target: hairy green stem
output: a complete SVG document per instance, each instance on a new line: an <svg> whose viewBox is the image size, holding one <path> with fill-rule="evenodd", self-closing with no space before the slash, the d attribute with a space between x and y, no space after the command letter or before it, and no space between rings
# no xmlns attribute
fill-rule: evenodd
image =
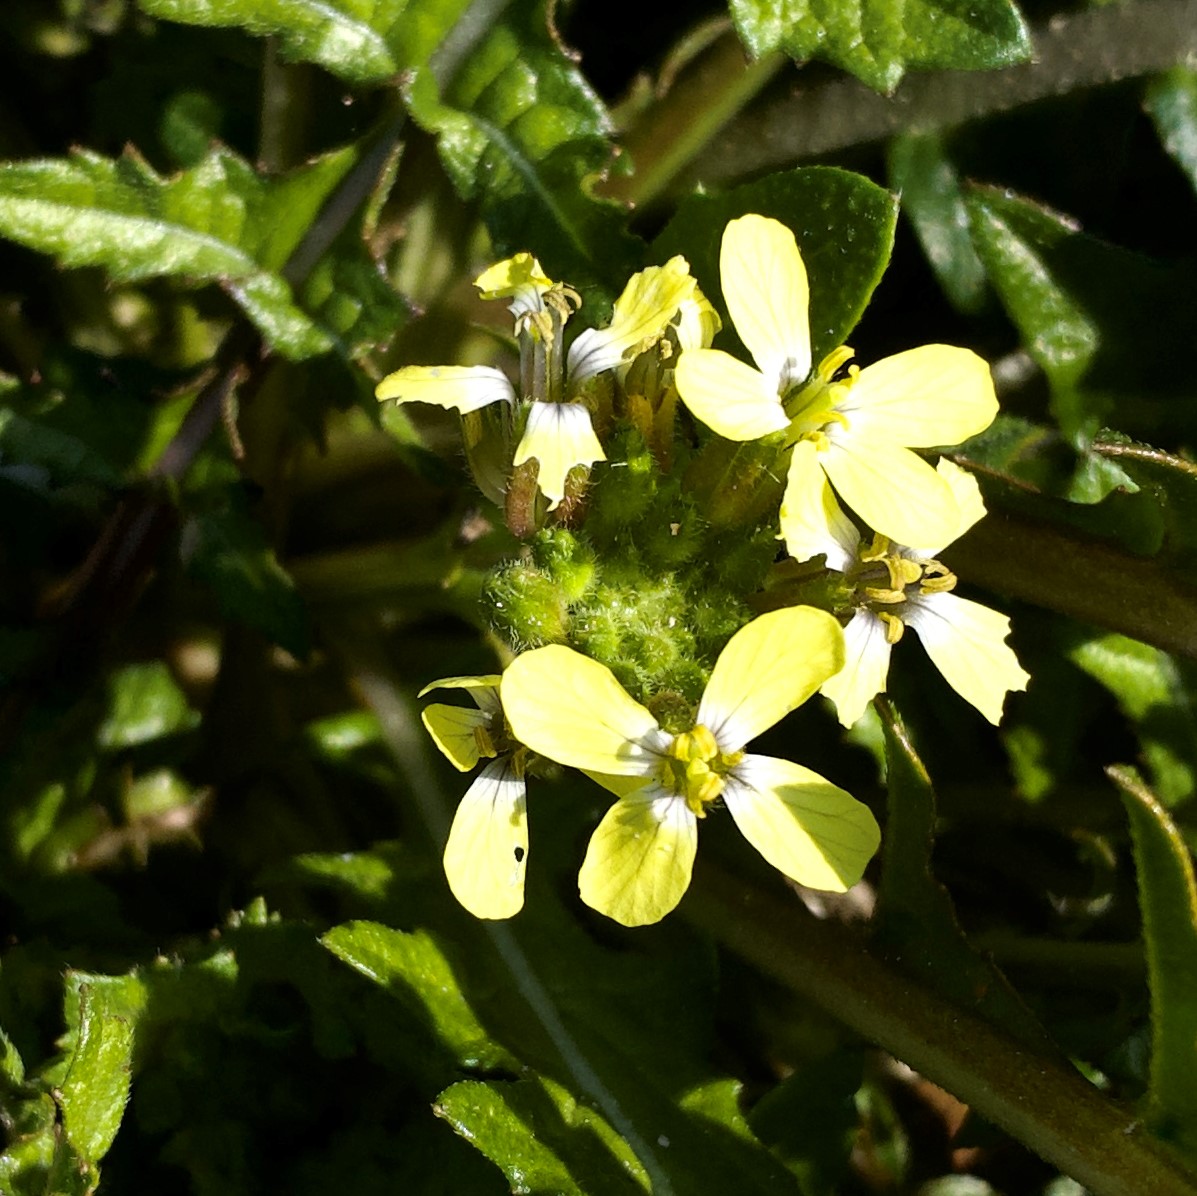
<svg viewBox="0 0 1197 1196"><path fill-rule="evenodd" d="M1034 30L1035 61L994 72L965 71L910 75L891 98L877 94L855 80L842 79L782 96L732 121L706 148L678 182L678 190L690 190L696 183L719 184L892 135L901 130L927 131L949 128L1048 97L1161 71L1197 55L1197 0L1140 0L1136 3L1088 7L1073 14L1055 16Z"/></svg>
<svg viewBox="0 0 1197 1196"><path fill-rule="evenodd" d="M953 1004L873 957L861 941L841 926L813 919L795 901L747 888L743 882L702 860L682 911L732 951L941 1086L1099 1196L1195 1196L1197 1177L1161 1143L1150 1137L1133 1112L1108 1099L1071 1069L1022 1047L971 1012Z"/></svg>

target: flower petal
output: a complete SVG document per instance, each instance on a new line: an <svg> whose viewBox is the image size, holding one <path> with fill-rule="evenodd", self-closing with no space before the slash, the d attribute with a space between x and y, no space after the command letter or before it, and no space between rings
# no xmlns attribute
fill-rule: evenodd
<svg viewBox="0 0 1197 1196"><path fill-rule="evenodd" d="M510 382L500 369L487 366L407 366L385 377L376 387L376 397L381 401L393 399L399 402L421 402L465 413L475 411L496 402L515 402L515 392Z"/></svg>
<svg viewBox="0 0 1197 1196"><path fill-rule="evenodd" d="M514 736L532 750L559 763L592 772L626 776L648 775L670 741L651 714L628 695L607 667L562 645L552 645L520 654L502 675L501 694L503 706Z"/></svg>
<svg viewBox="0 0 1197 1196"><path fill-rule="evenodd" d="M528 850L525 791L525 781L515 773L509 756L489 762L472 784L457 808L444 853L444 868L453 895L474 916L487 919L509 918L521 909L524 899L524 880Z"/></svg>
<svg viewBox="0 0 1197 1196"><path fill-rule="evenodd" d="M680 351L709 347L722 325L719 314L696 285L692 296L681 303L674 323Z"/></svg>
<svg viewBox="0 0 1197 1196"><path fill-rule="evenodd" d="M819 458L841 500L874 530L903 545L946 544L954 537L961 517L949 484L926 462L908 450L891 443L855 433L855 426L846 432L834 426L829 435L829 448Z"/></svg>
<svg viewBox="0 0 1197 1196"><path fill-rule="evenodd" d="M729 222L723 233L720 260L721 284L726 305L735 329L761 371L770 379L776 392L805 379L811 370L811 352L809 330L809 287L806 270L792 232L778 221L754 213Z"/></svg>
<svg viewBox="0 0 1197 1196"><path fill-rule="evenodd" d="M723 753L735 752L805 701L822 683L839 670L843 662L843 636L838 622L829 613L810 607L796 606L763 614L739 630L726 645L716 663L698 709L696 723L710 729Z"/></svg>
<svg viewBox="0 0 1197 1196"><path fill-rule="evenodd" d="M987 720L996 725L1000 722L1006 692L1025 689L1030 677L1021 667L1013 651L1004 641L1009 632L1009 618L990 608L948 592L917 595L909 601L902 614L903 621L915 630L934 664L954 690L979 710Z"/></svg>
<svg viewBox="0 0 1197 1196"><path fill-rule="evenodd" d="M904 447L927 447L956 444L988 427L999 410L988 363L969 350L945 345L927 345L891 356L863 369L835 406L855 427L866 428L870 438L885 440Z"/></svg>
<svg viewBox="0 0 1197 1196"><path fill-rule="evenodd" d="M501 713L501 705L498 692L501 679L500 674L475 676L459 676L444 678L428 683L417 693L417 698L422 698L432 691L438 689L462 689L467 691L477 706L488 714L493 715Z"/></svg>
<svg viewBox="0 0 1197 1196"><path fill-rule="evenodd" d="M662 334L683 303L694 295L696 285L685 258L678 254L662 266L650 267L633 275L615 304L611 323L607 329L587 329L575 339L568 353L568 371L571 387L619 364L624 355L644 342Z"/></svg>
<svg viewBox="0 0 1197 1196"><path fill-rule="evenodd" d="M749 755L737 766L724 789L722 797L742 833L769 864L799 883L817 889L844 892L859 880L880 843L880 833L874 817L865 805L811 770L783 759Z"/></svg>
<svg viewBox="0 0 1197 1196"><path fill-rule="evenodd" d="M682 399L696 417L726 439L737 441L750 441L787 428L789 424L774 383L760 372L719 350L695 349L681 353L675 372L675 384Z"/></svg>
<svg viewBox="0 0 1197 1196"><path fill-rule="evenodd" d="M541 297L555 284L547 276L537 260L530 253L521 252L492 266L477 277L474 284L480 290L482 299L488 300L510 298L509 310L517 319L528 312L541 310L545 307Z"/></svg>
<svg viewBox="0 0 1197 1196"><path fill-rule="evenodd" d="M873 612L862 609L857 611L844 629L845 661L843 668L822 685L820 691L835 704L839 720L843 726L850 727L861 717L872 698L885 689L892 647L887 638L884 622Z"/></svg>
<svg viewBox="0 0 1197 1196"><path fill-rule="evenodd" d="M513 459L513 465L517 466L535 457L539 465L537 480L540 490L550 501L550 510L564 498L566 477L575 466L606 460L606 456L594 432L589 411L581 404L534 402L529 410L526 428Z"/></svg>
<svg viewBox="0 0 1197 1196"><path fill-rule="evenodd" d="M825 553L828 568L846 571L855 560L861 535L839 506L825 474L819 463L817 448L812 440L803 440L795 444L788 471L786 488L780 510L780 528L789 554L800 562Z"/></svg>
<svg viewBox="0 0 1197 1196"><path fill-rule="evenodd" d="M937 463L936 469L953 493L959 512L959 520L955 539L960 537L981 519L987 512L976 477L945 457L941 457ZM947 545L940 545L927 555L933 556Z"/></svg>
<svg viewBox="0 0 1197 1196"><path fill-rule="evenodd" d="M591 838L579 876L579 892L584 903L628 927L655 923L675 908L688 887L697 845L697 819L683 800L664 792L658 785L652 785L613 804Z"/></svg>
<svg viewBox="0 0 1197 1196"><path fill-rule="evenodd" d="M493 715L481 709L443 704L430 704L421 713L422 720L429 734L440 751L459 771L471 771L481 758L475 733L475 728L488 726Z"/></svg>

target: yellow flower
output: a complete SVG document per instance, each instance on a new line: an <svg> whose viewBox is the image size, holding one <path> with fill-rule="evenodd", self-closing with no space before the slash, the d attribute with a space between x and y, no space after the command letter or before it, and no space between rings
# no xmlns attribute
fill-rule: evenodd
<svg viewBox="0 0 1197 1196"><path fill-rule="evenodd" d="M870 526L902 543L947 543L959 519L951 490L928 463L909 450L956 443L988 427L998 408L987 364L968 349L933 344L894 355L862 370L854 366L840 376L853 354L844 346L828 356L811 377L808 277L792 232L775 220L753 214L728 222L723 235L720 260L721 282L731 320L756 364L754 369L720 350L698 349L682 353L675 376L680 396L697 417L726 439L745 441L783 431L794 446L780 528L792 555L805 560L801 546L792 540L787 514L791 489L809 485L811 473L824 472L842 500Z"/></svg>
<svg viewBox="0 0 1197 1196"><path fill-rule="evenodd" d="M1029 678L1005 640L1010 630L1008 617L951 592L957 579L934 557L985 514L976 479L943 457L936 471L953 494L960 516L954 533L940 545L909 548L878 534L869 545L838 506L825 478L820 475L798 495L791 513L807 555L826 554L828 566L844 572L855 581L860 605L845 628L845 664L841 671L823 683L820 690L835 703L841 724L851 727L862 715L872 698L885 689L892 648L908 626L918 635L932 661L951 687L996 726L1007 692L1025 689Z"/></svg>
<svg viewBox="0 0 1197 1196"><path fill-rule="evenodd" d="M868 808L814 772L785 760L744 753L743 746L807 699L843 663L842 635L834 617L812 608L798 607L762 615L735 634L719 657L689 730L674 735L664 730L650 712L631 698L605 666L568 648L554 645L522 654L508 667L501 684L503 705L514 734L538 754L587 772L619 797L593 834L578 881L584 902L629 927L657 921L674 908L688 887L696 848L698 822L717 798L723 801L743 834L769 863L800 884L842 892L858 880L879 842L879 830Z"/></svg>
<svg viewBox="0 0 1197 1196"><path fill-rule="evenodd" d="M677 255L663 266L651 267L632 276L616 303L609 328L583 330L569 349L567 376L553 388L566 396L561 402L542 397L530 407L524 432L514 454L513 466L536 458L538 465L537 484L553 509L564 499L567 475L575 467L607 459L593 428L588 408L573 399L582 383L599 373L616 368L662 334L683 305L694 300L697 289L685 259ZM501 370L490 366L406 366L385 377L375 389L379 401L422 402L467 414L499 401L515 406L518 394ZM529 253L520 253L489 268L475 280L484 298L509 298L518 331L540 318L545 327L538 332L542 343L555 344L550 357L559 360L562 315L550 310L545 297L558 288Z"/></svg>
<svg viewBox="0 0 1197 1196"><path fill-rule="evenodd" d="M477 918L504 919L522 909L528 848L525 794L525 751L508 735L499 694L499 675L473 677L451 677L432 682L421 691L420 698L435 689L464 689L474 701L474 708L433 703L422 712L423 722L440 751L462 772L472 771L484 758L487 762L467 791L457 809L444 852L443 863L450 888L459 902Z"/></svg>

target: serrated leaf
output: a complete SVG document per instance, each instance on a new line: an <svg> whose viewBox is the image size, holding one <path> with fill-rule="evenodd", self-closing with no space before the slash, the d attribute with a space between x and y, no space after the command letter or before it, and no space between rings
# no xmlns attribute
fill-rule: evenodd
<svg viewBox="0 0 1197 1196"><path fill-rule="evenodd" d="M1010 193L991 188L972 188L966 196L974 243L1006 310L1022 336L1023 344L1050 380L1052 412L1068 440L1084 449L1117 403L1121 421L1133 421L1132 432L1162 414L1183 420L1197 393L1191 371L1177 358L1176 346L1197 340L1197 296L1190 269L1161 264L1084 234L1073 221Z"/></svg>
<svg viewBox="0 0 1197 1196"><path fill-rule="evenodd" d="M427 1019L434 1037L456 1058L460 1066L491 1068L512 1066L509 1054L488 1035L461 989L449 962L428 932L401 932L374 922L360 921L336 926L320 939L329 951Z"/></svg>
<svg viewBox="0 0 1197 1196"><path fill-rule="evenodd" d="M226 503L190 516L184 526L179 547L188 572L212 590L223 614L260 630L299 659L307 655L311 641L306 610L289 574L279 563L261 524L254 518L239 487L233 485L226 490Z"/></svg>
<svg viewBox="0 0 1197 1196"><path fill-rule="evenodd" d="M337 151L277 182L264 181L243 161L226 149L214 149L196 167L165 180L132 151L115 160L81 149L66 159L50 159L0 164L0 235L52 256L64 266L102 266L114 281L133 282L166 275L198 283L219 282L279 353L298 360L329 350L333 338L296 305L289 286L278 272L333 188L354 163L353 149Z"/></svg>
<svg viewBox="0 0 1197 1196"><path fill-rule="evenodd" d="M513 1192L550 1192L566 1196L589 1196L592 1192L624 1196L650 1191L647 1174L629 1147L598 1114L577 1103L564 1088L547 1078L538 1078L507 1083L466 1081L451 1086L439 1095L433 1111L504 1171Z"/></svg>
<svg viewBox="0 0 1197 1196"><path fill-rule="evenodd" d="M192 25L244 28L249 34L278 37L286 59L316 63L349 82L381 84L426 60L469 4L469 0L243 0L138 0L139 8L153 16Z"/></svg>
<svg viewBox="0 0 1197 1196"><path fill-rule="evenodd" d="M99 1162L112 1144L122 1120L129 1094L136 1027L146 1004L146 990L138 976L105 976L72 973L68 979L66 1004L69 1050L65 1075L59 1086L64 1127L68 1138L83 1159L92 1164Z"/></svg>
<svg viewBox="0 0 1197 1196"><path fill-rule="evenodd" d="M1197 1150L1197 1068L1194 1056L1197 1051L1197 887L1190 850L1169 815L1132 769L1119 766L1107 771L1119 788L1130 821L1152 1006L1152 1044L1149 1096L1153 1127L1160 1135L1174 1140L1191 1151Z"/></svg>
<svg viewBox="0 0 1197 1196"><path fill-rule="evenodd" d="M935 798L930 778L892 704L879 698L877 705L886 736L887 820L873 942L896 966L915 972L921 980L963 1008L976 1011L1028 1047L1054 1054L1050 1038L1004 977L991 962L973 948L959 926L949 894L931 872L931 859L936 819Z"/></svg>
<svg viewBox="0 0 1197 1196"><path fill-rule="evenodd" d="M639 263L639 243L626 232L623 208L590 195L590 181L608 169L612 159L611 126L606 110L580 70L551 35L539 0L514 0L441 94L431 68L417 68L406 90L412 114L422 126L436 133L442 161L457 190L466 198L479 200L497 255L524 250L533 251L550 275L582 288L597 282L613 294Z"/></svg>
<svg viewBox="0 0 1197 1196"><path fill-rule="evenodd" d="M1195 681L1191 667L1154 647L1116 634L1086 635L1068 648L1066 657L1113 694L1123 712L1134 723L1155 791L1166 806L1173 806L1191 796L1197 788L1197 716L1192 697Z"/></svg>
<svg viewBox="0 0 1197 1196"><path fill-rule="evenodd" d="M742 40L755 58L779 48L800 62L815 56L838 65L878 90L892 92L909 66L969 70L1008 66L1029 58L1031 51L1030 35L1018 9L1010 0L982 0L977 4L956 0L784 0L729 0L731 15Z"/></svg>
<svg viewBox="0 0 1197 1196"><path fill-rule="evenodd" d="M337 246L322 258L304 282L302 289L304 308L326 328L333 332L351 356L358 357L386 344L407 319L409 309L394 289L378 264L371 259L356 230L350 227Z"/></svg>
<svg viewBox="0 0 1197 1196"><path fill-rule="evenodd" d="M888 149L889 186L900 195L902 211L911 222L928 261L948 298L959 311L972 314L983 308L987 295L987 281L984 268L973 247L959 176L938 134L908 133L893 140Z"/></svg>
<svg viewBox="0 0 1197 1196"><path fill-rule="evenodd" d="M1154 123L1163 146L1187 175L1193 187L1197 190L1197 72L1182 66L1178 66L1154 80L1147 90L1145 106Z"/></svg>
<svg viewBox="0 0 1197 1196"><path fill-rule="evenodd" d="M858 321L888 263L892 250L898 203L891 194L857 174L835 168L813 167L776 174L718 195L700 195L687 198L652 247L654 260L663 261L677 253L685 255L707 298L721 311L725 336L732 335L719 284L719 247L727 221L752 211L779 220L794 232L810 277L810 316L812 347L815 361L840 346Z"/></svg>

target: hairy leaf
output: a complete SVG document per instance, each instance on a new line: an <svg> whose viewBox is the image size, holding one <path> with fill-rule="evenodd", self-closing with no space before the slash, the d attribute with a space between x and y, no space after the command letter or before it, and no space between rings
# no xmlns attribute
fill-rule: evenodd
<svg viewBox="0 0 1197 1196"><path fill-rule="evenodd" d="M779 48L800 62L816 56L850 71L872 87L888 92L894 90L908 66L965 70L1008 66L1030 57L1030 35L1017 7L1009 0L982 0L978 3L963 3L959 0L848 0L730 0L730 10L739 34L754 57Z"/></svg>

